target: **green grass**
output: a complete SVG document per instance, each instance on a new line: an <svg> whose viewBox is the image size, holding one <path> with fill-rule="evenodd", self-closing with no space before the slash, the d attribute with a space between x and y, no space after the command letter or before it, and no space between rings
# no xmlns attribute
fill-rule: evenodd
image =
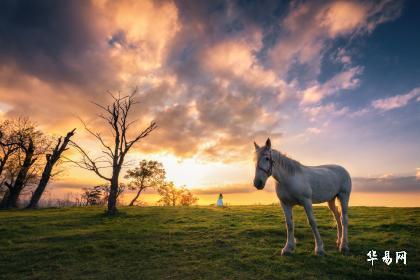
<svg viewBox="0 0 420 280"><path fill-rule="evenodd" d="M316 207L315 212L327 255L324 259L313 255L313 238L302 208L296 206L294 211L297 246L295 254L290 257L280 257L280 251L285 241L285 229L282 210L277 206L240 206L224 208L202 207L171 207L122 208L118 217L110 218L103 215L103 208L72 208L6 211L0 211L0 279L231 279L415 279L419 279L420 257L419 243L420 225L420 208L395 208L351 207L349 214L350 221L349 236L351 252L350 256L342 256L335 248L336 230L331 214L326 207ZM376 250L382 257L384 250L392 250L391 256L395 258L395 251L407 250L407 266L393 263L387 267L381 260L376 262L372 268L366 260L368 250Z"/></svg>

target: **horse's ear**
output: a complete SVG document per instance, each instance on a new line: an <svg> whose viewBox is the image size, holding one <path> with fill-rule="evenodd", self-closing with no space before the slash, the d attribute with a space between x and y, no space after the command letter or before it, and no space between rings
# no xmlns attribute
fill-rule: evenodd
<svg viewBox="0 0 420 280"><path fill-rule="evenodd" d="M271 149L271 142L270 138L267 138L265 145L268 149Z"/></svg>
<svg viewBox="0 0 420 280"><path fill-rule="evenodd" d="M258 150L260 148L258 144L254 141L254 145L256 150Z"/></svg>

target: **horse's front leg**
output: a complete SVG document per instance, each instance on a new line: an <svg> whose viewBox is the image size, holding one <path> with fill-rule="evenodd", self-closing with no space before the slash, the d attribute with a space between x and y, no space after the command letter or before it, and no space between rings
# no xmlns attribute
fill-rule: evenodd
<svg viewBox="0 0 420 280"><path fill-rule="evenodd" d="M306 199L303 203L304 208L307 215L308 220L313 232L315 239L315 254L319 256L321 256L325 255L324 249L323 246L323 242L319 233L315 217L313 213L312 202L310 199Z"/></svg>
<svg viewBox="0 0 420 280"><path fill-rule="evenodd" d="M281 206L283 210L285 218L287 231L287 241L284 247L281 252L282 255L291 255L293 252L295 248L294 228L292 210L292 205L284 204L286 203L281 202Z"/></svg>

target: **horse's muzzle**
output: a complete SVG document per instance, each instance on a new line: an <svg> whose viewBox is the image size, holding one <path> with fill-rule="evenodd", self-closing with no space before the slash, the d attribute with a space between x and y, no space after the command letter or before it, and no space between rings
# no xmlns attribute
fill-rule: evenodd
<svg viewBox="0 0 420 280"><path fill-rule="evenodd" d="M258 189L258 190L262 190L263 189L265 184L264 183L262 180L259 179L257 180L258 179L254 180L254 187Z"/></svg>

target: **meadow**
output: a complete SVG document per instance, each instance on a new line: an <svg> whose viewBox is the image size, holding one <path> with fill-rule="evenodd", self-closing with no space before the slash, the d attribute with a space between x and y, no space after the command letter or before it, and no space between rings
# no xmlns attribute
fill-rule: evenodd
<svg viewBox="0 0 420 280"><path fill-rule="evenodd" d="M111 218L104 215L104 209L95 207L56 208L33 210L0 211L0 279L225 279L419 279L420 257L419 243L420 221L420 208L351 207L349 211L350 222L349 237L351 252L349 256L342 256L335 248L336 231L332 216L327 207L316 207L315 212L327 255L323 257L313 256L313 236L302 208L295 207L294 212L297 246L295 254L290 257L280 257L280 251L285 241L285 228L283 214L279 206L234 206L225 208L205 207L123 207L117 216ZM391 257L395 257L395 251L407 250L407 265L395 264L395 259L388 267L381 259L385 250L391 250ZM371 250L377 250L379 259L372 268L365 255Z"/></svg>

